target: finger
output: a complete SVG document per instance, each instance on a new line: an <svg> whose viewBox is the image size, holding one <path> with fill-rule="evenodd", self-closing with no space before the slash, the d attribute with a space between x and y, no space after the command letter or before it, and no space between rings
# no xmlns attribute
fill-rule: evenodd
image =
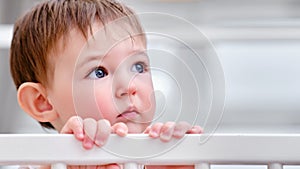
<svg viewBox="0 0 300 169"><path fill-rule="evenodd" d="M191 129L187 131L187 134L199 134L203 133L203 128L200 126L196 125L197 126L193 126Z"/></svg>
<svg viewBox="0 0 300 169"><path fill-rule="evenodd" d="M87 149L91 149L93 147L96 133L97 131L97 123L94 119L90 118L88 118L83 120L84 131L85 135L83 141L83 147Z"/></svg>
<svg viewBox="0 0 300 169"><path fill-rule="evenodd" d="M84 136L83 125L82 118L78 116L72 116L67 122L61 130L60 133L63 134L74 134L75 138L81 141L83 140Z"/></svg>
<svg viewBox="0 0 300 169"><path fill-rule="evenodd" d="M182 138L186 133L188 131L192 128L192 127L193 126L188 123L183 121L178 123L175 125L175 126L173 134L173 137L178 138Z"/></svg>
<svg viewBox="0 0 300 169"><path fill-rule="evenodd" d="M110 164L106 166L106 169L121 169L121 167L117 164Z"/></svg>
<svg viewBox="0 0 300 169"><path fill-rule="evenodd" d="M154 125L150 126L149 135L150 137L154 138L158 138L162 127L163 125L163 123L155 123Z"/></svg>
<svg viewBox="0 0 300 169"><path fill-rule="evenodd" d="M68 164L67 169L79 169L83 168L83 166L75 165L69 165Z"/></svg>
<svg viewBox="0 0 300 169"><path fill-rule="evenodd" d="M126 124L121 122L119 123L117 123L112 126L113 133L115 133L120 136L123 137L127 135L128 133L128 128Z"/></svg>
<svg viewBox="0 0 300 169"><path fill-rule="evenodd" d="M175 126L175 123L173 122L168 122L164 124L161 129L160 134L160 138L163 142L167 142L171 140Z"/></svg>
<svg viewBox="0 0 300 169"><path fill-rule="evenodd" d="M143 133L145 134L149 134L150 130L151 130L151 126L148 126L144 131Z"/></svg>
<svg viewBox="0 0 300 169"><path fill-rule="evenodd" d="M97 169L121 169L121 167L117 164L107 164L109 165L105 165L97 166Z"/></svg>
<svg viewBox="0 0 300 169"><path fill-rule="evenodd" d="M89 165L87 166L80 166L80 169L97 169L97 165Z"/></svg>
<svg viewBox="0 0 300 169"><path fill-rule="evenodd" d="M101 146L102 146L106 143L108 139L110 134L111 134L111 125L109 121L105 119L100 119L102 120L97 121L97 130L95 138L95 144L100 147Z"/></svg>

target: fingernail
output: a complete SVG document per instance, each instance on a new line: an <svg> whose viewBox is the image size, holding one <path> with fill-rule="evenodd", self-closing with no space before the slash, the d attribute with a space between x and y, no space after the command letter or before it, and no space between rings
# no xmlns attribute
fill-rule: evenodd
<svg viewBox="0 0 300 169"><path fill-rule="evenodd" d="M173 134L174 130L170 128L166 130L162 130L160 136L161 140L165 141L169 141L171 138Z"/></svg>
<svg viewBox="0 0 300 169"><path fill-rule="evenodd" d="M170 140L172 136L170 134L166 133L161 133L160 137L161 139L161 140L165 141L169 141Z"/></svg>
<svg viewBox="0 0 300 169"><path fill-rule="evenodd" d="M149 132L150 136L154 137L158 137L158 133L154 131L150 131L150 134Z"/></svg>
<svg viewBox="0 0 300 169"><path fill-rule="evenodd" d="M89 142L84 142L84 147L87 149L91 149L93 147L93 143Z"/></svg>
<svg viewBox="0 0 300 169"><path fill-rule="evenodd" d="M83 139L84 138L84 134L82 133L81 133L76 136L80 139Z"/></svg>
<svg viewBox="0 0 300 169"><path fill-rule="evenodd" d="M105 143L104 142L99 140L100 141L96 140L95 143L98 147L99 145L99 147L104 145Z"/></svg>
<svg viewBox="0 0 300 169"><path fill-rule="evenodd" d="M116 131L119 131L116 133L123 134L120 136L125 136L126 135L126 131L124 129L120 128Z"/></svg>
<svg viewBox="0 0 300 169"><path fill-rule="evenodd" d="M196 133L200 134L201 132L202 131L196 128L192 128L192 132L195 134L198 134Z"/></svg>
<svg viewBox="0 0 300 169"><path fill-rule="evenodd" d="M180 130L175 130L173 134L175 136L180 137L178 136L183 136L184 134L184 132Z"/></svg>

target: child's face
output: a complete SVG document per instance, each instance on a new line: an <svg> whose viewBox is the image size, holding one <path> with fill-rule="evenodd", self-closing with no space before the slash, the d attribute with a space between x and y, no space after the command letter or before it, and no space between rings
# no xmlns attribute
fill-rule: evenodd
<svg viewBox="0 0 300 169"><path fill-rule="evenodd" d="M129 133L141 133L150 124L153 118L155 109L155 102L149 62L146 52L146 48L141 37L136 36L134 39L128 38L123 39L113 38L108 35L106 40L101 33L97 34L94 39L90 39L87 46L86 41L78 30L72 31L64 49L54 60L54 74L51 86L48 91L48 97L58 115L58 120L54 121L54 125L58 131L71 116L78 115L84 118L90 117L98 120L102 118L109 120L111 124L119 122L123 122L129 127ZM93 32L102 27L96 26Z"/></svg>

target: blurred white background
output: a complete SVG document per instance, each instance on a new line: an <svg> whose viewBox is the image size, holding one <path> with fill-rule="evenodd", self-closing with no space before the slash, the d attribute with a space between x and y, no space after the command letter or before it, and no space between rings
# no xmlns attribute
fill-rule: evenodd
<svg viewBox="0 0 300 169"><path fill-rule="evenodd" d="M296 0L158 0L154 1L148 0L123 0L139 13L146 12L161 12L171 14L185 19L198 27L212 41L221 62L224 71L226 84L226 94L225 111L217 132L228 133L300 133L300 47L300 1ZM9 47L12 30L12 25L16 19L38 1L34 0L0 0L0 108L0 133L31 133L44 132L37 122L28 117L19 107L17 103L15 87L10 76L9 67ZM142 22L153 27L158 27L167 31L184 33L187 38L198 51L206 47L197 42L197 37L180 29L176 23L167 23L164 28L159 26L165 21L150 17ZM266 168L266 166L259 166L256 168ZM229 167L232 168L241 168L241 166ZM171 46L175 50L179 49L175 46ZM157 42L149 42L154 44Z"/></svg>

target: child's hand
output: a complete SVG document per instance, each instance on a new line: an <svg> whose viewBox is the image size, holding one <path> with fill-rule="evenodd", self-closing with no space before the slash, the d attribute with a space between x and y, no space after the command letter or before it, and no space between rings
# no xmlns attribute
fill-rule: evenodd
<svg viewBox="0 0 300 169"><path fill-rule="evenodd" d="M181 122L177 123L173 122L168 122L164 124L162 123L157 123L151 126L147 127L147 128L144 132L145 134L149 134L150 137L155 138L160 138L163 142L167 142L170 141L173 137L176 138L181 138L186 134L199 134L203 132L203 129L199 126L191 126L189 123L185 122Z"/></svg>
<svg viewBox="0 0 300 169"><path fill-rule="evenodd" d="M77 116L72 116L67 122L60 132L60 133L65 134L74 134L75 138L82 142L83 147L86 149L90 149L95 145L99 147L103 146L107 141L109 136L111 133L115 133L120 136L124 136L128 133L128 129L126 125L123 123L116 123L115 125L111 126L110 122L108 120L102 119L97 121L91 118L82 119L81 117ZM117 164L106 164L108 165L94 166L68 166L68 169L96 169L94 168L101 169L120 169L121 167Z"/></svg>
<svg viewBox="0 0 300 169"><path fill-rule="evenodd" d="M107 164L109 165L94 166L68 166L67 169L121 169L123 168L116 164Z"/></svg>
<svg viewBox="0 0 300 169"><path fill-rule="evenodd" d="M173 122L168 122L164 124L162 123L157 123L153 125L148 127L144 132L144 133L149 134L150 137L155 138L160 138L163 142L167 142L171 140L173 138L181 138L186 134L198 134L203 133L203 129L199 126L191 126L189 123L185 122L181 122L177 123ZM192 169L195 167L193 166L159 166L155 166L147 165L146 168L149 169Z"/></svg>
<svg viewBox="0 0 300 169"><path fill-rule="evenodd" d="M123 136L127 135L128 131L128 127L123 123L117 123L112 126L108 120L102 119L97 121L91 118L82 119L81 117L77 116L72 116L67 122L60 132L60 133L65 134L74 134L75 138L82 142L83 147L86 149L90 149L95 145L99 147L103 146L107 141L111 133L115 133L118 135L123 137Z"/></svg>

